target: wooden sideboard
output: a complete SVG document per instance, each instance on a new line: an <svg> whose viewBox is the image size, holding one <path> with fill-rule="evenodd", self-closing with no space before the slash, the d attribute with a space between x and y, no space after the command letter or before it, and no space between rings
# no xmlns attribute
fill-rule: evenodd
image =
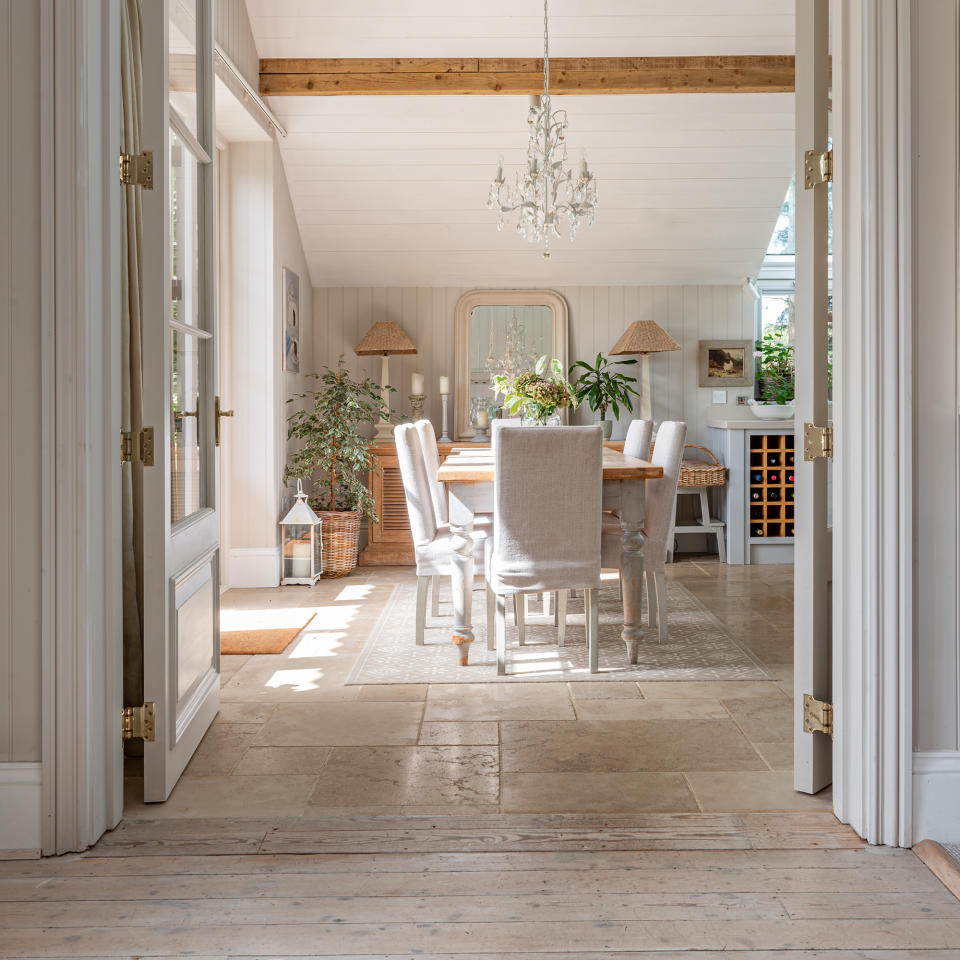
<svg viewBox="0 0 960 960"><path fill-rule="evenodd" d="M376 512L380 519L380 524L370 522L368 526L368 544L360 554L358 562L362 566L401 565L414 565L415 559L403 486L395 446L391 443L374 446L372 450L378 459L381 467L379 475L371 471L369 484L374 496ZM488 447L489 444L472 444L462 441L455 443L442 443L438 445L441 462L455 448L471 447Z"/></svg>
<svg viewBox="0 0 960 960"><path fill-rule="evenodd" d="M377 524L370 522L368 526L368 544L360 554L358 561L361 566L413 565L415 560L403 487L395 446L391 444L376 445L372 449L382 467L379 476L371 472L369 483L374 496L377 514L381 522ZM474 444L462 441L454 443L442 443L438 445L441 462L455 448L475 447L480 448L488 447L489 443ZM623 441L606 443L611 448L622 450Z"/></svg>

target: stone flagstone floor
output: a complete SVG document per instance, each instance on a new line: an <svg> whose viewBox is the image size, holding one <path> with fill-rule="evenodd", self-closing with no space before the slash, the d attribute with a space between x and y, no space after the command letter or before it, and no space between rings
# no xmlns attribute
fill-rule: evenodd
<svg viewBox="0 0 960 960"><path fill-rule="evenodd" d="M144 805L137 761L128 761L125 816L132 819L392 814L593 813L789 811L830 810L829 790L811 798L792 791L792 566L731 567L704 559L668 565L668 574L700 598L736 638L770 669L775 681L466 684L344 685L395 584L415 577L412 568L359 568L348 578L322 581L315 587L228 591L222 605L234 611L295 607L316 610L314 622L282 655L223 657L222 709L167 803Z"/></svg>

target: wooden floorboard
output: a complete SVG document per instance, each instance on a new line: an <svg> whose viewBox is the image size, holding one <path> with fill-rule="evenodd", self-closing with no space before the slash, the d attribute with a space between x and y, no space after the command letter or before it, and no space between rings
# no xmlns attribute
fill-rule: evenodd
<svg viewBox="0 0 960 960"><path fill-rule="evenodd" d="M225 821L126 822L86 854L45 860L0 863L0 957L245 957L468 958L472 960L586 960L613 955L658 960L719 960L732 952L748 960L915 960L960 960L960 905L911 851L867 846L828 814L769 815L361 817Z"/></svg>

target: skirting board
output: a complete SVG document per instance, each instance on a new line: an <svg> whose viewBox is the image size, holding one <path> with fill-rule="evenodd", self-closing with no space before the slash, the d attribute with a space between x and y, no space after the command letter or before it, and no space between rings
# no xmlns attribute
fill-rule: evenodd
<svg viewBox="0 0 960 960"><path fill-rule="evenodd" d="M41 793L42 769L40 763L20 762L0 763L0 810L4 811L0 819L0 859L40 858L41 853L41 814L42 802Z"/></svg>
<svg viewBox="0 0 960 960"><path fill-rule="evenodd" d="M281 552L279 545L274 547L254 548L233 548L229 552L229 588L244 588L275 587L279 585Z"/></svg>
<svg viewBox="0 0 960 960"><path fill-rule="evenodd" d="M951 843L960 842L960 764L960 751L940 751L936 752L921 752L913 754L913 837L915 842L927 839Z"/></svg>

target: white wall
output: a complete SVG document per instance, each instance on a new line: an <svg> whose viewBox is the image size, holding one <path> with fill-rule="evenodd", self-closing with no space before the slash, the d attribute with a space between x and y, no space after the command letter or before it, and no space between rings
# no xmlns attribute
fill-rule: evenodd
<svg viewBox="0 0 960 960"><path fill-rule="evenodd" d="M234 409L234 417L224 428L226 435L222 468L228 471L229 502L223 519L224 539L227 544L224 585L236 587L274 586L279 582L279 519L287 500L281 481L286 455L286 418L290 409L285 400L303 388L305 377L282 371L283 339L282 267L288 267L300 275L301 317L312 315L312 288L276 143L272 142L232 143L226 149L225 176L229 178L227 222L229 226L227 296L231 309L224 316L224 364L230 375L221 382L225 405ZM301 354L310 357L312 332L308 323L301 335Z"/></svg>
<svg viewBox="0 0 960 960"><path fill-rule="evenodd" d="M40 761L41 590L44 570L41 553L40 514L42 509L41 442L41 357L41 215L40 4L0 0L0 74L5 95L0 98L0 371L3 414L0 418L0 763ZM0 799L3 787L0 769Z"/></svg>
<svg viewBox="0 0 960 960"><path fill-rule="evenodd" d="M689 442L708 443L706 420L712 391L698 386L697 353L699 339L752 339L754 335L754 299L743 286L687 286L665 287L617 286L575 286L554 288L566 298L569 308L569 359L593 359L598 351L607 353L631 321L653 319L679 342L683 350L652 356L651 365L654 420L679 419L687 421ZM441 412L437 381L441 375L454 375L454 311L457 300L469 288L449 287L327 287L314 289L313 369L335 364L341 352L354 373L363 372L378 380L380 375L379 358L357 358L352 349L375 321L392 320L405 330L419 349L418 355L390 358L391 383L397 388L393 406L409 414L410 377L414 371L426 374L426 415L439 427ZM575 422L588 423L596 417L586 406L577 412ZM623 438L630 415L626 414L614 430L614 438ZM734 404L736 392L752 393L751 387L728 390L728 404Z"/></svg>
<svg viewBox="0 0 960 960"><path fill-rule="evenodd" d="M915 530L914 785L915 841L927 836L960 842L960 641L958 544L960 540L958 401L960 394L960 365L958 361L958 109L958 0L924 0L914 3L917 48L914 103L915 320L914 485Z"/></svg>

